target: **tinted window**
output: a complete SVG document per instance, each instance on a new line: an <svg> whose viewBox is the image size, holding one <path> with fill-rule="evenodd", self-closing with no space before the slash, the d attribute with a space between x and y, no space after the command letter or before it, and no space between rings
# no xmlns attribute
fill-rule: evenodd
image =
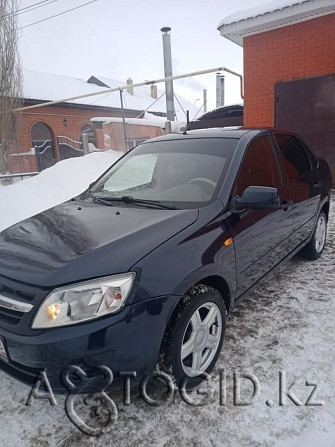
<svg viewBox="0 0 335 447"><path fill-rule="evenodd" d="M318 161L316 157L311 150L307 145L300 137L297 138L299 142L304 149L308 157L313 168L316 168L318 165Z"/></svg>
<svg viewBox="0 0 335 447"><path fill-rule="evenodd" d="M310 165L308 157L304 150L297 140L294 136L281 134L276 134L275 138L282 154L289 181L297 178L310 171Z"/></svg>
<svg viewBox="0 0 335 447"><path fill-rule="evenodd" d="M268 137L267 136L263 136L257 138L251 142L244 157L237 181L237 194L241 196L245 189L250 186L256 186L279 187L281 183L280 172L278 166L277 160Z"/></svg>

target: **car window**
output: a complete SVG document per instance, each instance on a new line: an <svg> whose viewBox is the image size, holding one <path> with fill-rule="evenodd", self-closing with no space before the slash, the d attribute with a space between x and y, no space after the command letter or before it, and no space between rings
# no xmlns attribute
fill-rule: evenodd
<svg viewBox="0 0 335 447"><path fill-rule="evenodd" d="M305 142L305 141L298 137L297 138L298 140L301 145L304 149L308 157L313 168L317 168L318 164L318 161L316 157L309 147Z"/></svg>
<svg viewBox="0 0 335 447"><path fill-rule="evenodd" d="M212 200L219 189L227 171L238 140L229 138L217 138L195 139L186 139L143 143L131 151L119 161L91 188L91 192L103 197L118 198L125 196L130 196L135 199L161 201L177 207L194 207L203 205Z"/></svg>
<svg viewBox="0 0 335 447"><path fill-rule="evenodd" d="M281 184L281 177L277 159L268 136L262 136L253 140L248 147L239 172L236 184L236 192L240 197L245 189L250 186L256 186L279 187Z"/></svg>
<svg viewBox="0 0 335 447"><path fill-rule="evenodd" d="M124 164L123 168L115 172L105 183L104 188L107 191L121 191L128 188L134 188L151 182L157 161L157 154L145 154L140 157L133 157Z"/></svg>
<svg viewBox="0 0 335 447"><path fill-rule="evenodd" d="M310 163L307 155L303 148L295 137L291 135L279 134L274 135L280 151L283 156L284 163L289 181L293 180L303 175L311 170Z"/></svg>

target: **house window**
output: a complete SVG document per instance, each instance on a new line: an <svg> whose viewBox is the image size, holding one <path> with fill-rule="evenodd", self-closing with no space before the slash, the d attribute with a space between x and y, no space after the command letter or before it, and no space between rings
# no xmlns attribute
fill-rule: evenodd
<svg viewBox="0 0 335 447"><path fill-rule="evenodd" d="M80 141L82 141L83 137L82 137L84 133L88 135L88 143L92 143L95 147L97 146L96 141L96 135L94 130L92 126L88 125L85 125L81 128L80 133Z"/></svg>
<svg viewBox="0 0 335 447"><path fill-rule="evenodd" d="M128 151L132 149L136 146L146 141L148 139L136 139L132 140L127 140L127 149Z"/></svg>
<svg viewBox="0 0 335 447"><path fill-rule="evenodd" d="M32 146L34 147L43 145L46 141L50 141L53 146L53 136L51 131L49 127L45 124L41 122L39 122L34 125L31 130L31 134Z"/></svg>

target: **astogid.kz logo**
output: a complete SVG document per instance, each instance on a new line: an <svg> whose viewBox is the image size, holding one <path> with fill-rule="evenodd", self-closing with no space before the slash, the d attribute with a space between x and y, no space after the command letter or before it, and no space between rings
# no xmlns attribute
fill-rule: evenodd
<svg viewBox="0 0 335 447"><path fill-rule="evenodd" d="M65 401L65 412L70 421L82 432L88 436L97 436L101 434L108 428L112 427L118 420L118 409L115 403L106 392L110 387L113 381L113 373L107 366L97 366L98 373L89 376L80 367L73 365L61 372L62 383L67 390L67 395ZM198 407L212 404L217 399L219 406L223 407L227 405L227 372L223 369L219 374L218 388L213 387L213 377L205 373L201 375L206 385L206 389L202 386L197 389L196 393L189 390L186 376L177 387L171 377L163 371L155 371L151 374L143 377L139 383L138 389L140 398L148 405L155 407L172 404L177 391L183 402L189 405ZM278 406L282 407L290 403L300 407L305 406L321 406L325 403L317 399L317 392L321 385L314 382L304 381L305 387L311 387L302 399L297 397L293 390L295 381L288 383L285 371L279 371L279 389L277 402L269 398L265 402L268 407ZM256 375L252 373L244 373L233 371L232 378L232 399L229 403L235 406L250 406L260 397L261 385ZM35 399L47 399L53 407L58 404L47 376L47 372L43 370L37 378L30 392L26 405L32 406ZM131 380L136 378L137 374L133 371L117 373L123 383L123 405L131 405ZM90 424L89 426L77 412L80 402L90 409ZM154 392L154 397L149 396L148 385L154 381L156 386L163 387L164 393L158 396ZM243 397L242 388L253 389L248 398ZM41 384L46 391L40 391Z"/></svg>

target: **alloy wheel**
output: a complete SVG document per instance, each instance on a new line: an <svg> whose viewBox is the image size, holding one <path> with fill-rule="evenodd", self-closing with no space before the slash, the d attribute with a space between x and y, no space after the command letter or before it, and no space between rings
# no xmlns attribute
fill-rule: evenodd
<svg viewBox="0 0 335 447"><path fill-rule="evenodd" d="M181 357L182 367L186 375L190 377L195 377L205 372L208 367L216 355L220 343L222 331L222 318L220 310L217 305L211 302L207 302L196 309L191 318L185 330L181 350Z"/></svg>

